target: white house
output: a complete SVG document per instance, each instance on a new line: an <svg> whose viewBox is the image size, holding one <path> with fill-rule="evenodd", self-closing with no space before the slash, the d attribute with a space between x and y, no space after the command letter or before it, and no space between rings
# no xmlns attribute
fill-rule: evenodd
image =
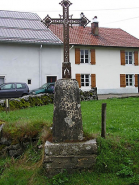
<svg viewBox="0 0 139 185"><path fill-rule="evenodd" d="M115 93L139 93L139 60L138 54L139 50L139 40L121 29L103 28L99 28L96 16L90 27L73 26L70 30L70 59L72 70L72 78L76 78L79 84L79 87L83 90L88 90L96 86L98 94ZM4 82L26 82L31 90L40 86L47 82L54 81L62 77L63 47L63 27L60 25L51 25L50 29L46 28L37 14L24 12L0 11L0 84Z"/></svg>
<svg viewBox="0 0 139 185"><path fill-rule="evenodd" d="M42 85L47 82L54 81L62 77L62 61L63 57L62 42L57 36L53 34L51 30L47 29L37 14L31 13L22 12L4 11L0 11L0 71L0 84L4 82L26 82L31 90Z"/></svg>
<svg viewBox="0 0 139 185"><path fill-rule="evenodd" d="M98 94L119 93L139 93L139 84L138 86L139 78L139 56L138 58L139 50L139 40L126 32L120 29L104 28L99 28L97 18L96 16L91 25L91 27L84 28L80 26L73 26L73 28L70 28L70 43L71 47L70 52L70 59L72 70L72 78L76 78L79 84L79 85L82 90L88 90L92 87L97 87ZM61 40L63 40L63 28L59 25L51 25L50 28L59 38Z"/></svg>

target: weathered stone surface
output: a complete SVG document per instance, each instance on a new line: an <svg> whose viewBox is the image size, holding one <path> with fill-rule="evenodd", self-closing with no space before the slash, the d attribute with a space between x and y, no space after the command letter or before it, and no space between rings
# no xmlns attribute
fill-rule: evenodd
<svg viewBox="0 0 139 185"><path fill-rule="evenodd" d="M98 100L97 89L98 88L92 88L91 90L87 91L82 91L80 88L80 97L81 101L87 101L94 100Z"/></svg>
<svg viewBox="0 0 139 185"><path fill-rule="evenodd" d="M11 146L11 140L5 137L1 137L0 140L0 144L9 146L10 144Z"/></svg>
<svg viewBox="0 0 139 185"><path fill-rule="evenodd" d="M46 171L46 172L49 176L56 175L56 174L61 172L65 169L70 172L72 169L72 171L75 170L88 169L93 167L96 161L97 147L96 140L90 140L86 142L82 142L64 143L51 143L47 141L45 144L45 152L43 165Z"/></svg>
<svg viewBox="0 0 139 185"><path fill-rule="evenodd" d="M82 118L81 114L81 110L80 99L78 82L76 80L70 79L63 79L56 81L55 87L54 106L53 125L53 141L56 142L71 141L75 141L82 140L83 138Z"/></svg>
<svg viewBox="0 0 139 185"><path fill-rule="evenodd" d="M47 141L45 144L45 153L47 156L58 155L56 156L60 155L62 156L77 155L81 155L92 154L96 154L97 150L96 140L90 140L90 142L85 142L69 143L51 143Z"/></svg>
<svg viewBox="0 0 139 185"><path fill-rule="evenodd" d="M17 149L19 150L9 150L8 155L11 157L15 157L15 158L23 154L23 153L22 149Z"/></svg>

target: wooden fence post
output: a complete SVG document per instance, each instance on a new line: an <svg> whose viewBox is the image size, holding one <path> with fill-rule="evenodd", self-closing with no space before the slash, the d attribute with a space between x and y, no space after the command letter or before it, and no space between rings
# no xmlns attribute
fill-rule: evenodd
<svg viewBox="0 0 139 185"><path fill-rule="evenodd" d="M106 105L108 104L104 103L102 105L102 117L101 130L101 137L105 138L106 136Z"/></svg>
<svg viewBox="0 0 139 185"><path fill-rule="evenodd" d="M10 109L9 104L9 99L7 99L5 100L6 110L6 114L8 110L9 113Z"/></svg>

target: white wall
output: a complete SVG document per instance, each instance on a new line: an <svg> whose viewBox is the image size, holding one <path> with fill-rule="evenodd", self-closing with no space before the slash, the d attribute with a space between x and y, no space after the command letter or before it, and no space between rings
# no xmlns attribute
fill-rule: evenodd
<svg viewBox="0 0 139 185"><path fill-rule="evenodd" d="M104 47L106 48L98 47L100 48L95 48L96 64L97 65L85 64L78 64L80 65L75 64L75 48L71 48L73 49L70 51L71 64L72 68L72 78L75 78L75 76L77 73L84 74L96 74L96 85L98 94L118 93L138 93L138 88L133 86L134 87L129 87L121 88L120 85L120 74L139 74L139 66L129 65L122 66L121 64L120 55L120 48L112 48ZM88 90L92 88L90 87L83 87L80 89L84 90ZM85 48L90 50L89 46L88 48L86 48L88 47ZM81 47L82 49L84 48L82 47Z"/></svg>
<svg viewBox="0 0 139 185"><path fill-rule="evenodd" d="M29 80L30 78L32 82L31 85L28 85L30 90L36 88L45 83L46 83L46 76L49 75L53 76L57 76L57 79L61 78L62 71L61 69L63 57L62 50L61 46L43 45L41 48L41 45L37 45L5 44L0 44L0 76L5 76L5 82L23 82L27 83L28 78Z"/></svg>
<svg viewBox="0 0 139 185"><path fill-rule="evenodd" d="M58 79L62 78L63 47L62 46L42 45L38 45L10 44L0 44L0 76L5 76L5 82L27 82L28 79L31 79L32 83L29 86L30 90L39 87L45 83L46 83L46 76L57 76L57 80ZM72 74L72 78L75 78L75 74L79 73L82 74L96 74L96 86L98 90L98 94L117 93L138 93L138 88L133 86L134 87L130 87L120 88L120 74L139 74L139 66L129 65L122 66L120 59L120 48L109 48L99 47L95 48L96 61L96 65L86 64L81 64L79 65L75 64L75 46L70 51L70 58ZM85 87L81 90L88 90L92 87L87 88ZM88 47L89 50L92 49ZM81 47L85 49L87 48Z"/></svg>

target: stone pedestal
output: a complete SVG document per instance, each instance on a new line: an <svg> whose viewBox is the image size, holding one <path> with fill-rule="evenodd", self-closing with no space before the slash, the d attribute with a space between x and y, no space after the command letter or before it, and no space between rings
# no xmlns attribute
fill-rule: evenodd
<svg viewBox="0 0 139 185"><path fill-rule="evenodd" d="M71 173L75 171L75 170L79 170L88 169L93 167L96 161L97 147L96 140L90 140L85 142L67 143L51 143L48 141L46 141L45 145L45 149L44 160L43 165L46 171L48 177L51 177L61 172L63 172L64 168L67 172Z"/></svg>
<svg viewBox="0 0 139 185"><path fill-rule="evenodd" d="M61 79L57 81L56 82L55 87L54 106L53 125L53 142L60 142L67 141L65 142L72 141L78 141L83 139L83 135L82 120L81 111L80 98L78 82L76 80L72 79Z"/></svg>

